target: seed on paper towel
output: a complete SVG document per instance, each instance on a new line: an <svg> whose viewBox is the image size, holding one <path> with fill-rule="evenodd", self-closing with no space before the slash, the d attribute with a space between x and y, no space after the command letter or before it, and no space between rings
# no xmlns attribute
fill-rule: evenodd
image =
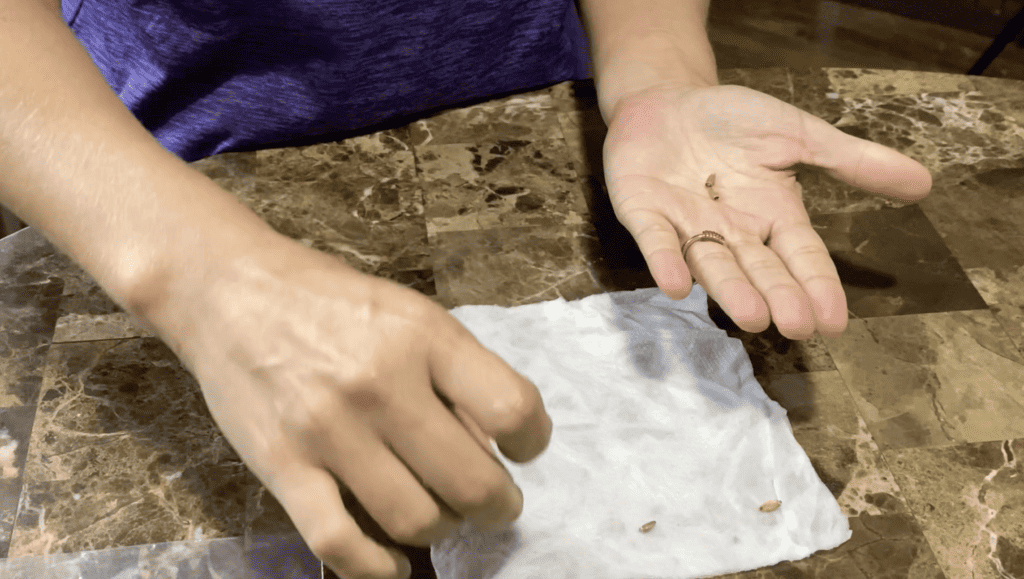
<svg viewBox="0 0 1024 579"><path fill-rule="evenodd" d="M641 533L646 533L653 529L656 523L656 521L650 521L642 525L639 529Z"/></svg>
<svg viewBox="0 0 1024 579"><path fill-rule="evenodd" d="M778 509L782 505L781 501L777 500L773 500L766 502L759 507L760 512L772 512Z"/></svg>

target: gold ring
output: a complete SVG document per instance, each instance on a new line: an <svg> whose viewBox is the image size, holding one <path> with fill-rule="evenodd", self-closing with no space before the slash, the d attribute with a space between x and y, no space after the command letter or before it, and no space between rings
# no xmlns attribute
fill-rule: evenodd
<svg viewBox="0 0 1024 579"><path fill-rule="evenodd" d="M725 246L725 237L715 231L706 230L692 237L682 246L682 251L685 262L687 252L693 244L699 241L710 241Z"/></svg>

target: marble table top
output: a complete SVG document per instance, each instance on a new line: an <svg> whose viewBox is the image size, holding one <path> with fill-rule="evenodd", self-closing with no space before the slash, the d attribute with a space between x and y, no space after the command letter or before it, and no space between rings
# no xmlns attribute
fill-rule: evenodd
<svg viewBox="0 0 1024 579"><path fill-rule="evenodd" d="M770 577L1007 579L1024 577L1024 167L1024 82L934 73L849 69L722 70L721 83L749 86L807 110L849 133L891 146L922 162L935 177L932 195L916 204L889 202L846 186L809 167L798 173L814 225L834 255L848 294L851 323L842 338L790 342L772 329L757 335L741 332L716 310L716 322L745 344L757 376L768 394L788 410L795 436L848 517L854 536L839 548L735 577ZM600 157L604 131L591 82L565 84L448 111L403 126L324 145L221 155L194 163L283 234L342 258L359 269L415 288L446 307L468 304L522 304L654 285L632 240L614 218L604 187ZM218 550L239 554L295 532L280 507L243 465L210 419L197 385L161 342L135 326L90 278L30 229L0 241L0 554L13 558L120 548L125 560L194 547L192 570L163 576L212 577L214 571L195 571ZM410 549L419 577L432 576L426 551Z"/></svg>

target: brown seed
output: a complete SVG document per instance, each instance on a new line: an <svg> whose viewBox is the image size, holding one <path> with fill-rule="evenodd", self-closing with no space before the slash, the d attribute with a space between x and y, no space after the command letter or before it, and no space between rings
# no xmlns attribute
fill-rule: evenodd
<svg viewBox="0 0 1024 579"><path fill-rule="evenodd" d="M646 533L653 529L656 523L657 522L652 520L648 522L643 525L639 529L641 533Z"/></svg>
<svg viewBox="0 0 1024 579"><path fill-rule="evenodd" d="M713 187L715 182L715 174L711 174L705 184L708 193L712 200L717 201L720 197Z"/></svg>
<svg viewBox="0 0 1024 579"><path fill-rule="evenodd" d="M772 512L778 509L782 505L781 501L777 500L771 500L759 506L760 512Z"/></svg>

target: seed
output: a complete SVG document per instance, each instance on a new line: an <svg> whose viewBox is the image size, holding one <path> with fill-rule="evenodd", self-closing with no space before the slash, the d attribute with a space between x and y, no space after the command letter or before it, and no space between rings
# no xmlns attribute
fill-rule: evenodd
<svg viewBox="0 0 1024 579"><path fill-rule="evenodd" d="M717 201L721 196L714 190L714 186L716 179L715 174L711 174L708 178L705 184L708 194L712 200Z"/></svg>
<svg viewBox="0 0 1024 579"><path fill-rule="evenodd" d="M772 512L778 509L782 505L781 501L777 500L771 500L764 503L759 508L761 512Z"/></svg>
<svg viewBox="0 0 1024 579"><path fill-rule="evenodd" d="M656 523L657 522L652 520L646 523L639 528L639 529L641 533L646 533L653 529Z"/></svg>

